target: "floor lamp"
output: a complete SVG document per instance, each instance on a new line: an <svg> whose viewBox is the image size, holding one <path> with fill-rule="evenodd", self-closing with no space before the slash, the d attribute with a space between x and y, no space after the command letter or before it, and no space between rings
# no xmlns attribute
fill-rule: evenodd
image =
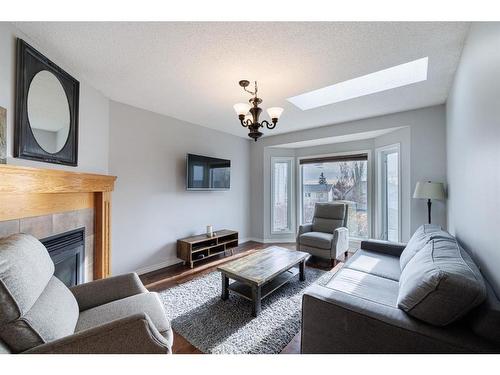
<svg viewBox="0 0 500 375"><path fill-rule="evenodd" d="M428 213L428 223L431 224L431 199L444 200L445 198L444 186L443 183L440 183L428 181L419 181L416 185L414 193L413 198L420 199L427 199Z"/></svg>

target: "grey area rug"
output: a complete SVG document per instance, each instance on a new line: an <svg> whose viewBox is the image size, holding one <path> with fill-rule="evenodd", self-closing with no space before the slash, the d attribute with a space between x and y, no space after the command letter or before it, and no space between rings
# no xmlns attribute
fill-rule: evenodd
<svg viewBox="0 0 500 375"><path fill-rule="evenodd" d="M225 354L272 354L279 353L292 339L300 331L301 307L302 293L312 283L318 283L323 284L331 278L333 273L306 267L306 281L300 283L298 275L262 301L262 310L256 319L251 316L251 302L234 294L230 294L230 298L225 301L221 300L221 277L219 272L213 272L172 288L159 292L174 330L204 353Z"/></svg>

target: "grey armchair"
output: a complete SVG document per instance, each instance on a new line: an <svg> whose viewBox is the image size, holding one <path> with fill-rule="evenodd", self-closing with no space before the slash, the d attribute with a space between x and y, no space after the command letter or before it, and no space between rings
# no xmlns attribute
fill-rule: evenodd
<svg viewBox="0 0 500 375"><path fill-rule="evenodd" d="M54 265L43 245L34 237L24 234L17 234L0 240L0 353L170 353L173 342L173 333L162 305L157 294L148 292L135 273L126 274L75 286L69 289L58 279L54 276Z"/></svg>
<svg viewBox="0 0 500 375"><path fill-rule="evenodd" d="M330 260L333 266L336 260L343 254L347 255L349 244L349 238L347 226L348 208L348 204L335 202L333 203L316 203L314 213L313 220L311 224L300 225L296 241L297 250L304 251L321 258Z"/></svg>

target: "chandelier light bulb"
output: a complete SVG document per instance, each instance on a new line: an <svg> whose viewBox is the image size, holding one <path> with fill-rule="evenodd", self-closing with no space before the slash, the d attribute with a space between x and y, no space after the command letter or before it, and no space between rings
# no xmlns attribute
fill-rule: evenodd
<svg viewBox="0 0 500 375"><path fill-rule="evenodd" d="M280 107L271 107L267 109L267 111L271 119L279 119L284 109Z"/></svg>
<svg viewBox="0 0 500 375"><path fill-rule="evenodd" d="M243 115L244 116L249 112L250 106L249 104L245 103L238 103L233 106L233 107L237 115L239 116Z"/></svg>

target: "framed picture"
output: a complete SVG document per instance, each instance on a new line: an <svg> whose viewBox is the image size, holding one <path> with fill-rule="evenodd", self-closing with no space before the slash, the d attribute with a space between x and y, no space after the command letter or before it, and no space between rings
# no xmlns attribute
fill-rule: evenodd
<svg viewBox="0 0 500 375"><path fill-rule="evenodd" d="M78 121L79 99L79 82L39 52L22 40L18 38L17 47L16 107L14 141L14 157L72 166L77 166L78 154Z"/></svg>

